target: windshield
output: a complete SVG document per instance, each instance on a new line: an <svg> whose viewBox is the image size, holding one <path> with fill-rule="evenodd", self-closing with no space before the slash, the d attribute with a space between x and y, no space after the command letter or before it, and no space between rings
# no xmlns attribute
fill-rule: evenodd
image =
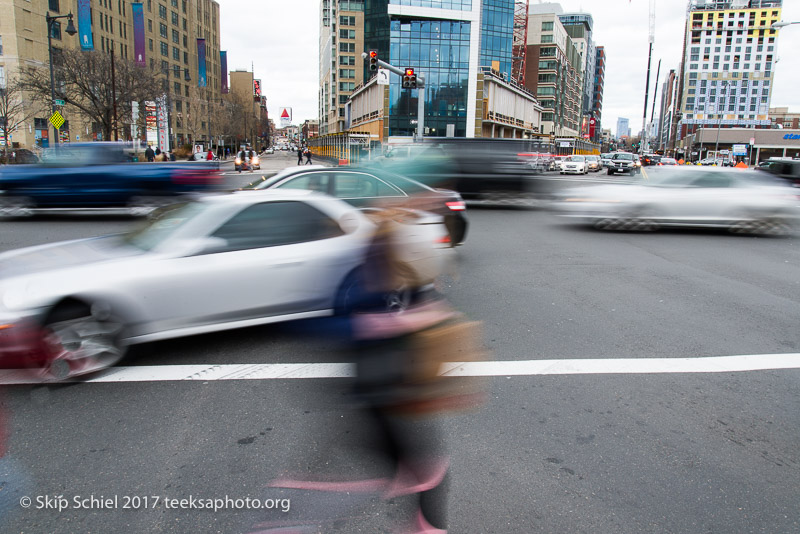
<svg viewBox="0 0 800 534"><path fill-rule="evenodd" d="M619 160L633 161L634 158L632 154L626 153L620 153L618 154L614 154L612 158L612 159Z"/></svg>
<svg viewBox="0 0 800 534"><path fill-rule="evenodd" d="M145 251L151 251L171 236L181 227L204 210L206 206L199 202L184 202L162 207L154 212L152 218L143 225L122 237L123 242Z"/></svg>
<svg viewBox="0 0 800 534"><path fill-rule="evenodd" d="M583 156L571 156L567 158L566 161L575 162L585 162L585 157Z"/></svg>

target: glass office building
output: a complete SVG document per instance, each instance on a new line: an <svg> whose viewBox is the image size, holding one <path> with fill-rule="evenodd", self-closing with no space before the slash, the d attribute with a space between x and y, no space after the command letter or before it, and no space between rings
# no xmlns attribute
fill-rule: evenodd
<svg viewBox="0 0 800 534"><path fill-rule="evenodd" d="M376 49L379 57L400 68L413 68L425 77L425 136L442 137L450 133L456 137L473 137L474 131L478 65L492 67L492 61L499 62L499 72L510 72L514 0L369 0L365 0L364 50ZM402 89L400 76L390 76L388 136L413 136L416 128L419 90ZM365 65L365 80L372 74Z"/></svg>
<svg viewBox="0 0 800 534"><path fill-rule="evenodd" d="M490 67L497 66L496 70L502 74L507 81L510 77L512 64L513 26L514 20L514 0L483 0L482 4L481 25L481 44L480 67Z"/></svg>

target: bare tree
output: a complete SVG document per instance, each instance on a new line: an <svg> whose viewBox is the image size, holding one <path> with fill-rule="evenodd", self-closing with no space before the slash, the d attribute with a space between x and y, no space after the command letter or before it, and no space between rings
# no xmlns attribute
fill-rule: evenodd
<svg viewBox="0 0 800 534"><path fill-rule="evenodd" d="M13 80L5 83L5 87L0 87L0 129L3 133L4 146L3 155L5 160L8 161L7 152L9 145L9 135L16 130L27 120L33 116L35 109L32 105L25 106L24 92L19 80Z"/></svg>
<svg viewBox="0 0 800 534"><path fill-rule="evenodd" d="M117 128L123 117L130 117L132 101L154 100L156 96L163 94L164 90L160 72L148 67L141 67L134 62L118 57L114 57L114 77L115 83L112 87L112 59L110 54L98 51L63 50L58 55L56 81L56 95L65 101L67 106L78 110L100 125L104 133L104 139L110 139L114 128L114 109L116 103ZM22 72L22 85L40 101L49 105L50 99L50 80L48 67L27 66Z"/></svg>

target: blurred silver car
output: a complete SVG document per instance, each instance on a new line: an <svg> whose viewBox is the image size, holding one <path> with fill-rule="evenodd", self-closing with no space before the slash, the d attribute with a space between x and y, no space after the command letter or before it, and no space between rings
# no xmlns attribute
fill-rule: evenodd
<svg viewBox="0 0 800 534"><path fill-rule="evenodd" d="M288 320L324 316L346 308L359 283L359 269L376 225L367 216L340 200L308 191L262 191L213 196L162 208L150 222L129 234L80 240L21 249L0 254L0 367L41 369L45 378L64 378L111 366L123 356L127 345ZM409 212L403 216L402 258L424 281L439 273L446 258L447 232L440 217L422 212ZM394 296L391 305L403 302Z"/></svg>
<svg viewBox="0 0 800 534"><path fill-rule="evenodd" d="M569 189L561 194L553 207L563 216L604 229L621 229L650 231L669 226L729 228L731 232L782 235L792 232L797 225L800 208L797 190L772 177L751 171L735 169L702 168L694 167L661 167L658 172L650 173L649 180L632 184L606 184Z"/></svg>

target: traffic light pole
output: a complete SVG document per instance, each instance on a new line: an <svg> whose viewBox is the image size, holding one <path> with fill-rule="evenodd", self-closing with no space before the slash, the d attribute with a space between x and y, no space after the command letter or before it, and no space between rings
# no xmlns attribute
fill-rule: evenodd
<svg viewBox="0 0 800 534"><path fill-rule="evenodd" d="M424 132L424 112L425 90L425 80L422 74L416 73L418 96L418 104L417 133L416 140L422 143ZM406 74L405 70L394 66L379 59L375 58L378 65L402 77ZM368 55L366 52L362 54L362 58L367 59Z"/></svg>

